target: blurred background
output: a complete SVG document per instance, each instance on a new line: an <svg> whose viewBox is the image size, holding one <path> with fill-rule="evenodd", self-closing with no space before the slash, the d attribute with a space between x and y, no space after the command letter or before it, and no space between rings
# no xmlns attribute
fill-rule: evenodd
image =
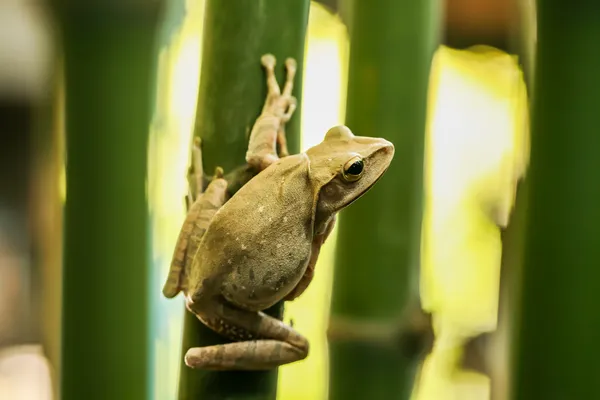
<svg viewBox="0 0 600 400"><path fill-rule="evenodd" d="M600 299L593 268L600 258L592 239L600 226L594 201L600 197L590 171L595 170L595 139L589 139L600 80L592 74L599 61L591 40L600 34L600 8L565 11L557 0L536 7L535 0L370 0L294 0L282 6L275 0L143 0L137 1L3 0L0 7L0 399L414 399L549 399L594 398L592 356L600 321L579 310ZM388 173L374 189L342 213L338 225L322 251L311 287L298 299L285 305L283 317L310 340L310 357L270 373L191 373L181 364L186 343L213 339L186 319L182 298L164 299L161 290L184 216L191 137L202 136L206 171L218 164L229 170L242 163L249 128L260 111L265 91L259 58L266 51L297 58L301 67L295 92L301 103L288 131L291 151L303 151L321 141L329 127L346 123L357 135L382 136L396 144L396 157ZM581 78L565 61L582 57ZM567 306L552 305L557 291Z"/></svg>

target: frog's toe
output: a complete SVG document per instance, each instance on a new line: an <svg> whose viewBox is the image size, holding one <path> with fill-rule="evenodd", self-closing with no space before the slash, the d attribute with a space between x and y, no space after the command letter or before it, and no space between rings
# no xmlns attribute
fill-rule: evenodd
<svg viewBox="0 0 600 400"><path fill-rule="evenodd" d="M297 63L295 59L291 58L287 58L285 62L286 69L291 72L295 72L297 68Z"/></svg>
<svg viewBox="0 0 600 400"><path fill-rule="evenodd" d="M264 67L269 68L274 68L276 61L275 56L269 53L268 54L264 54L261 58L261 63Z"/></svg>

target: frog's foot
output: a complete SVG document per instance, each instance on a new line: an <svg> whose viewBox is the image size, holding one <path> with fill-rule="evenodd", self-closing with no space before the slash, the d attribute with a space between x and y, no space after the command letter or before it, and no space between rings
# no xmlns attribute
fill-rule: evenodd
<svg viewBox="0 0 600 400"><path fill-rule="evenodd" d="M215 168L215 172L212 179L214 180L219 179L225 178L224 177L224 171L222 167L218 166Z"/></svg>
<svg viewBox="0 0 600 400"><path fill-rule="evenodd" d="M185 356L185 364L192 368L215 370L266 370L304 359L308 355L309 345L307 340L292 328L277 319L260 312L242 310L227 304L218 303L218 313L213 313L211 317L202 317L201 320L212 329L226 337L237 342L189 349Z"/></svg>
<svg viewBox="0 0 600 400"><path fill-rule="evenodd" d="M287 58L285 62L286 69L287 73L283 91L282 95L287 97L291 97L292 93L294 80L297 70L297 64L294 58Z"/></svg>
<svg viewBox="0 0 600 400"><path fill-rule="evenodd" d="M280 89L275 75L274 68L276 64L276 58L271 54L266 54L261 57L261 63L265 69L266 73L268 94L267 101L271 97L280 95Z"/></svg>

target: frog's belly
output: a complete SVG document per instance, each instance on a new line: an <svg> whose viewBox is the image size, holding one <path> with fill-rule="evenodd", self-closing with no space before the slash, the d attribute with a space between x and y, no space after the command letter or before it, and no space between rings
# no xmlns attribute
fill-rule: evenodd
<svg viewBox="0 0 600 400"><path fill-rule="evenodd" d="M296 252L276 261L278 258L267 258L233 267L230 273L223 278L222 293L227 300L241 308L254 311L260 311L268 308L280 301L296 287L306 270L310 256L310 252L308 248L306 251Z"/></svg>

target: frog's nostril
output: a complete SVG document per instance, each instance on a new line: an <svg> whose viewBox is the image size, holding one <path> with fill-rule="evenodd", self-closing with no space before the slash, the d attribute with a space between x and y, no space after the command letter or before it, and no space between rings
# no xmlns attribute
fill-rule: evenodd
<svg viewBox="0 0 600 400"><path fill-rule="evenodd" d="M395 151L395 147L394 146L391 142L387 142L385 146L383 148L385 153L391 155L393 155Z"/></svg>

